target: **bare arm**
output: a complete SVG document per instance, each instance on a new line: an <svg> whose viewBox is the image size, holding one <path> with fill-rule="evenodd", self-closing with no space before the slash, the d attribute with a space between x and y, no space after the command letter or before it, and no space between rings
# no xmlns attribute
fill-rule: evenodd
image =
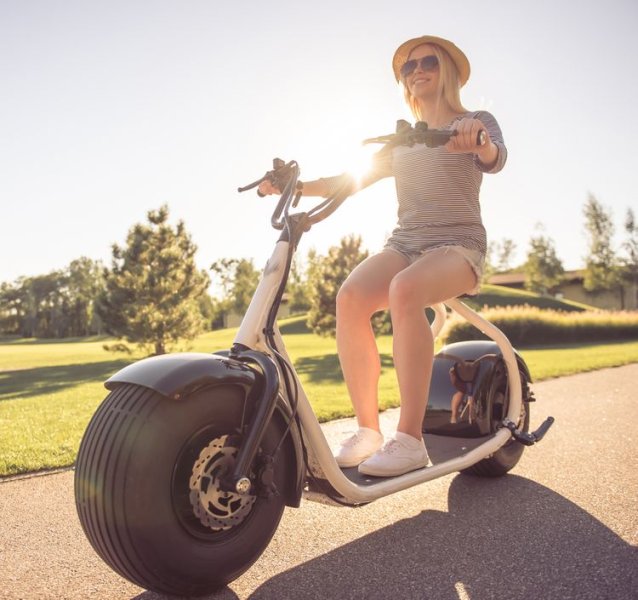
<svg viewBox="0 0 638 600"><path fill-rule="evenodd" d="M301 192L303 196L317 196L326 198L337 193L345 193L351 195L381 179L392 175L391 164L391 151L386 148L376 153L373 158L370 171L358 181L352 175L345 173L335 176L322 178L315 180L302 182ZM278 194L282 193L268 180L264 180L259 187L259 192L264 195Z"/></svg>
<svg viewBox="0 0 638 600"><path fill-rule="evenodd" d="M323 179L303 182L301 191L303 196L315 196L326 197L328 194L328 187L326 183ZM282 192L276 187L275 187L271 181L265 180L260 184L258 189L261 194L266 195L279 194Z"/></svg>

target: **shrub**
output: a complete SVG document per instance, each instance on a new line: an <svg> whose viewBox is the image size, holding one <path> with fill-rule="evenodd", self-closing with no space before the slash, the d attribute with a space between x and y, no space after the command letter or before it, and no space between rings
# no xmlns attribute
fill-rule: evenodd
<svg viewBox="0 0 638 600"><path fill-rule="evenodd" d="M510 307L487 309L481 312L482 316L495 325L508 337L513 345L518 346L548 345L638 339L638 311L590 311L569 313L526 306L514 306ZM477 339L486 339L487 336L455 314L447 322L441 335L445 343Z"/></svg>

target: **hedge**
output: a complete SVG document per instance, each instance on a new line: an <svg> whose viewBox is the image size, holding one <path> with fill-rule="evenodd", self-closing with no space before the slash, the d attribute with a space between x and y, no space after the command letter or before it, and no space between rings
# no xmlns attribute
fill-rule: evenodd
<svg viewBox="0 0 638 600"><path fill-rule="evenodd" d="M524 306L513 306L481 310L481 315L500 329L510 340L514 346L552 345L570 343L581 343L638 339L638 311L606 311L566 312L540 309L536 307ZM441 334L444 343L478 339L487 339L485 335L454 313L448 320Z"/></svg>

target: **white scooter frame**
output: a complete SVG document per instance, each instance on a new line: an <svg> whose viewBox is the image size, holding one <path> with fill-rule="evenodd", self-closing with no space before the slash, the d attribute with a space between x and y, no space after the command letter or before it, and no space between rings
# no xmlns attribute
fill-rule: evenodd
<svg viewBox="0 0 638 600"><path fill-rule="evenodd" d="M449 308L494 340L450 343L434 356L432 381L423 431L432 465L392 478L363 477L356 468L339 468L285 348L276 320L294 252L303 233L332 213L348 196L339 192L306 212L291 213L297 202L298 164L276 160L273 171L240 191L253 188L268 177L283 191L270 222L282 232L229 352L179 353L147 358L127 366L111 376L105 385L110 392L91 419L81 442L75 469L75 497L79 520L92 547L112 569L138 585L158 592L186 596L207 594L237 578L257 560L274 535L285 506L298 507L302 498L349 506L359 505L457 471L492 477L505 474L519 461L523 445L532 445L542 438L554 420L550 417L534 432L528 434L531 378L525 364L500 330L456 298L432 307L435 317L431 325L435 339L440 334ZM400 135L373 141L442 144L454 133L427 129L425 123L412 127L400 125ZM472 392L459 416L453 401L464 387L452 377L454 372ZM460 375L474 372L469 381Z"/></svg>
<svg viewBox="0 0 638 600"><path fill-rule="evenodd" d="M272 322L272 340L279 354L284 356L294 378L298 397L294 402L313 469L318 466L322 475L346 504L365 503L424 482L455 472L464 470L492 455L515 437L527 446L539 441L554 421L551 417L532 435L517 429L525 414L523 403L523 390L520 371L521 363L507 337L496 327L455 297L432 307L435 317L431 326L435 340L441 331L447 316L446 305L494 341L504 362L507 373L508 402L501 428L478 445L472 444L458 455L424 468L397 477L362 480L338 466L308 399L286 352L284 342L272 315L273 306L277 301L278 290L283 289L294 250L302 233L334 211L345 198L330 198L301 216L304 224L296 235L288 234L278 241L235 338L235 345L271 355L272 349L265 332L269 330L269 314ZM287 186L273 215L272 224L277 229L295 229L288 211L299 199L299 195L293 198L299 172L298 166L293 162L286 165L276 159L274 165L288 174ZM281 393L292 406L291 399L286 397L286 391L282 385Z"/></svg>
<svg viewBox="0 0 638 600"><path fill-rule="evenodd" d="M511 431L504 427L485 442L463 455L401 476L384 479L370 485L359 485L348 479L336 461L300 382L297 377L298 400L297 409L309 454L320 467L329 482L346 502L354 504L367 503L382 497L466 468L493 454L513 437ZM271 353L263 333L268 314L285 273L290 241L278 241L235 338L235 343L260 352ZM495 326L457 299L451 299L433 307L435 318L432 327L434 338L438 336L446 319L446 305L479 329L498 344L506 364L509 381L509 408L506 418L510 423L519 424L522 405L521 383L518 363L513 349L507 337ZM279 330L275 325L275 338L278 351L292 364L285 350L285 345Z"/></svg>

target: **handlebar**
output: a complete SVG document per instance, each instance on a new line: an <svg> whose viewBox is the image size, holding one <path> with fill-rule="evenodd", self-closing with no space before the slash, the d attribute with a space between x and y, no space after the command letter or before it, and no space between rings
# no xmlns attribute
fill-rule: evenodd
<svg viewBox="0 0 638 600"><path fill-rule="evenodd" d="M264 181L268 180L276 187L282 191L279 201L276 206L271 218L271 224L276 229L283 229L285 222L285 218L291 205L296 206L302 192L296 190L300 169L296 161L291 161L287 163L281 159L275 158L273 161L273 169L269 171L261 178L245 186L238 188L238 192L245 192L258 186ZM258 195L263 196L258 190ZM281 217L283 212L284 218Z"/></svg>
<svg viewBox="0 0 638 600"><path fill-rule="evenodd" d="M238 192L245 192L258 186L264 181L269 180L277 189L281 190L281 195L271 218L272 227L280 230L284 228L291 207L295 209L302 193L297 188L300 172L299 164L294 160L287 163L276 157L273 161L273 169L269 171L261 178L243 187L238 187ZM422 143L429 147L437 147L445 144L454 136L458 134L456 130L448 130L430 129L426 122L417 122L413 128L408 121L398 120L395 133L364 140L362 144L381 143L387 147L402 146L411 146ZM349 195L344 189L329 197L313 208L306 215L308 224L312 225L324 219L335 211ZM484 145L487 139L487 134L482 128L478 133L476 142L478 147ZM264 196L258 191L259 196Z"/></svg>
<svg viewBox="0 0 638 600"><path fill-rule="evenodd" d="M413 128L408 121L402 120L397 120L396 133L364 140L362 144L380 143L391 146L412 146L419 143L424 144L429 147L438 147L446 144L453 137L459 133L455 130L450 130L430 129L427 123L422 121L417 122ZM482 129L477 133L476 146L483 146L487 140L487 133Z"/></svg>
<svg viewBox="0 0 638 600"><path fill-rule="evenodd" d="M287 163L277 157L273 162L273 169L269 171L260 179L243 187L239 187L237 192L244 192L254 188L264 181L268 180L282 192L271 218L271 225L276 229L280 230L284 228L291 207L296 207L301 195L301 191L297 190L297 183L299 179L300 169L297 161L291 161ZM343 192L338 192L324 200L307 212L307 224L313 225L326 218L338 208L349 195Z"/></svg>
<svg viewBox="0 0 638 600"><path fill-rule="evenodd" d="M290 178L294 169L297 165L296 161L291 161L287 163L278 157L273 160L273 170L267 172L263 177L256 181L243 187L238 187L238 192L242 192L247 191L256 187L264 181L267 180L271 181L274 185L280 189L283 189ZM259 191L257 195L263 196Z"/></svg>

